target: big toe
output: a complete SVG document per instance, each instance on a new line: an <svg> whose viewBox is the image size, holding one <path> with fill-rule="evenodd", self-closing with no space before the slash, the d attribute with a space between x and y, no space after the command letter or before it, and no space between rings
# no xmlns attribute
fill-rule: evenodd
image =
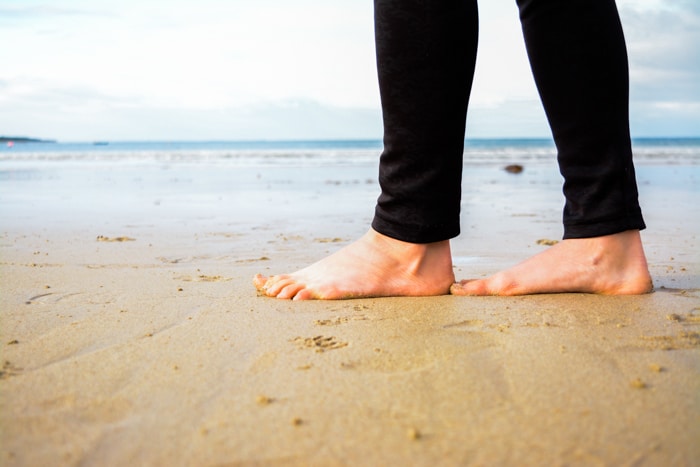
<svg viewBox="0 0 700 467"><path fill-rule="evenodd" d="M268 280L268 278L260 274L256 274L253 279L253 283L257 290L262 290Z"/></svg>
<svg viewBox="0 0 700 467"><path fill-rule="evenodd" d="M485 281L481 280L467 279L469 280L462 280L458 282L453 284L450 288L450 293L453 295L460 295L464 296L473 295L484 295L488 294L488 293Z"/></svg>

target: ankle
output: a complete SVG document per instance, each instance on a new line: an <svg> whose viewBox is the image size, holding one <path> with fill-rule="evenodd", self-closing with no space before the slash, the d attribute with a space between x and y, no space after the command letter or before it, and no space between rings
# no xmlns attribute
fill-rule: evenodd
<svg viewBox="0 0 700 467"><path fill-rule="evenodd" d="M451 268L452 264L450 241L446 240L429 243L415 243L407 242L387 236L371 228L367 235L369 241L385 252L402 262L409 260L419 266L427 262L430 263L437 261L441 263L448 263Z"/></svg>
<svg viewBox="0 0 700 467"><path fill-rule="evenodd" d="M649 273L640 233L638 230L630 230L606 236L598 237L589 239L591 267L600 274L600 280L607 283L608 293L621 294L637 294L650 292L653 288L651 277Z"/></svg>

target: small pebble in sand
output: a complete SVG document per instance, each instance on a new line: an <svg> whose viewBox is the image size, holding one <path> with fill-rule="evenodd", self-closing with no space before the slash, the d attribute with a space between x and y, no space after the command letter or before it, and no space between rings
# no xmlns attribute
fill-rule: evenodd
<svg viewBox="0 0 700 467"><path fill-rule="evenodd" d="M661 365L653 363L649 365L649 369L654 372L660 373L660 372L664 371L664 369Z"/></svg>
<svg viewBox="0 0 700 467"><path fill-rule="evenodd" d="M667 319L671 321L679 322L683 320L683 319L680 315L673 313L675 314L670 314L666 316Z"/></svg>
<svg viewBox="0 0 700 467"><path fill-rule="evenodd" d="M630 383L633 388L639 389L643 389L647 388L647 384L640 379L641 378L637 378L633 380Z"/></svg>
<svg viewBox="0 0 700 467"><path fill-rule="evenodd" d="M522 173L524 169L522 165L518 164L511 164L504 167L504 170L509 173L514 174L518 174Z"/></svg>
<svg viewBox="0 0 700 467"><path fill-rule="evenodd" d="M417 440L421 438L421 434L418 430L414 428L411 428L407 430L407 435L409 439L413 440Z"/></svg>
<svg viewBox="0 0 700 467"><path fill-rule="evenodd" d="M261 406L266 406L270 404L274 401L274 399L264 395L258 395L256 398L256 403Z"/></svg>
<svg viewBox="0 0 700 467"><path fill-rule="evenodd" d="M303 424L303 420L301 418L297 417L296 417L292 419L291 424L294 426L300 426Z"/></svg>
<svg viewBox="0 0 700 467"><path fill-rule="evenodd" d="M19 344L19 341L15 339L10 341L6 344L9 345L14 345Z"/></svg>
<svg viewBox="0 0 700 467"><path fill-rule="evenodd" d="M536 244L541 245L550 246L554 245L558 243L558 240L548 239L538 239L536 242Z"/></svg>
<svg viewBox="0 0 700 467"><path fill-rule="evenodd" d="M345 241L341 238L337 237L332 237L334 238L317 238L313 240L319 243L337 243Z"/></svg>

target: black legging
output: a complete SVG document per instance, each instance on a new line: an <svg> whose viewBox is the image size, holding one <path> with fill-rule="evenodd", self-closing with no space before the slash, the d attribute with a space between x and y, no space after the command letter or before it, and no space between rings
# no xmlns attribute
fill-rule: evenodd
<svg viewBox="0 0 700 467"><path fill-rule="evenodd" d="M406 242L425 243L449 239L459 235L462 160L466 114L475 65L478 36L477 0L375 0L375 33L378 70L384 125L384 150L381 156L379 179L382 190L372 225L380 233ZM614 0L517 0L530 63L558 151L559 168L565 180L564 238L584 238L611 234L645 227L640 210L629 134L627 54L622 29Z"/></svg>

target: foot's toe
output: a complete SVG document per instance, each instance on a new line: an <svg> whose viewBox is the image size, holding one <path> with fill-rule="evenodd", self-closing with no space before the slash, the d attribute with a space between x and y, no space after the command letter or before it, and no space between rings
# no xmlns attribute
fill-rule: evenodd
<svg viewBox="0 0 700 467"><path fill-rule="evenodd" d="M300 291L304 289L304 285L300 283L296 282L291 282L286 285L277 293L276 297L280 299L290 299L295 298Z"/></svg>
<svg viewBox="0 0 700 467"><path fill-rule="evenodd" d="M461 281L456 283L455 283L450 286L450 294L453 295L462 295L464 294L462 286Z"/></svg>
<svg viewBox="0 0 700 467"><path fill-rule="evenodd" d="M290 284L294 283L294 279L290 277L275 276L269 280L263 288L263 292L268 296L273 297L277 297L282 290Z"/></svg>
<svg viewBox="0 0 700 467"><path fill-rule="evenodd" d="M468 280L461 280L460 282L453 284L450 288L450 293L454 295L470 296L487 295L491 295L487 280L480 279L478 280L473 279Z"/></svg>
<svg viewBox="0 0 700 467"><path fill-rule="evenodd" d="M313 292L308 289L304 288L304 289L299 290L293 298L293 300L311 300L317 298L313 293Z"/></svg>
<svg viewBox="0 0 700 467"><path fill-rule="evenodd" d="M265 285L268 280L268 277L266 277L260 274L256 274L253 279L253 283L257 290L262 291Z"/></svg>

